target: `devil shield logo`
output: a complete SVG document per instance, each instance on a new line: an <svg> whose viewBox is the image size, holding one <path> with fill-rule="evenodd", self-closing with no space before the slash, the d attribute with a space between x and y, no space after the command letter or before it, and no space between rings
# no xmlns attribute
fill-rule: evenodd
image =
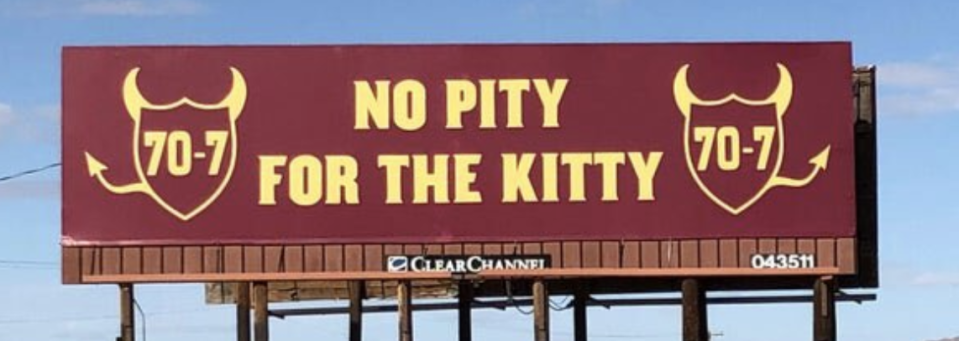
<svg viewBox="0 0 959 341"><path fill-rule="evenodd" d="M235 166L237 149L236 123L245 105L247 90L245 80L239 70L232 68L232 86L228 93L218 102L210 104L197 102L187 96L169 103L157 104L150 101L141 94L137 81L140 68L134 68L126 75L122 88L123 101L133 124L132 154L138 181L130 184L116 185L108 182L103 173L109 168L87 152L86 157L89 174L110 192L116 194L143 193L150 197L161 207L174 216L184 221L188 221L204 210L216 200L228 184Z"/></svg>
<svg viewBox="0 0 959 341"><path fill-rule="evenodd" d="M788 68L781 64L777 64L780 78L778 84L768 97L760 99L746 99L733 92L720 99L706 100L698 98L688 86L687 73L689 68L688 64L681 67L675 76L673 90L677 107L684 116L684 149L688 168L695 182L710 200L733 215L738 215L760 200L766 192L777 186L796 187L806 186L822 171L826 169L830 148L829 144L809 161L813 168L805 178L797 179L781 176L780 172L785 152L784 118L789 108L793 92L793 80Z"/></svg>

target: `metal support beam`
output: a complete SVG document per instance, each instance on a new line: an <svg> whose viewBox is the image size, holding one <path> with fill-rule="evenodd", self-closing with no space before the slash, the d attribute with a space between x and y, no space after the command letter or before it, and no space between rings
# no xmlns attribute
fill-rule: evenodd
<svg viewBox="0 0 959 341"><path fill-rule="evenodd" d="M268 300L268 282L256 282L253 284L254 298L254 335L255 341L269 341Z"/></svg>
<svg viewBox="0 0 959 341"><path fill-rule="evenodd" d="M236 320L237 326L236 337L237 341L251 341L251 313L250 282L238 282L236 285Z"/></svg>
<svg viewBox="0 0 959 341"><path fill-rule="evenodd" d="M814 314L813 318L814 328L813 326L814 341L836 341L836 337L835 293L836 289L835 282L832 278L822 278L817 280L814 285Z"/></svg>
<svg viewBox="0 0 959 341"><path fill-rule="evenodd" d="M457 304L459 324L458 327L459 341L472 341L471 315L473 298L473 291L472 282L467 280L462 280L458 282L458 300Z"/></svg>
<svg viewBox="0 0 959 341"><path fill-rule="evenodd" d="M400 281L397 286L398 313L399 323L399 341L413 341L412 307L412 298L411 285L409 281Z"/></svg>
<svg viewBox="0 0 959 341"><path fill-rule="evenodd" d="M709 340L706 298L705 291L702 287L700 281L696 279L685 279L682 283L683 341L705 341Z"/></svg>
<svg viewBox="0 0 959 341"><path fill-rule="evenodd" d="M119 284L120 292L120 325L120 341L134 341L135 337L134 328L135 324L134 313L134 289L132 284Z"/></svg>
<svg viewBox="0 0 959 341"><path fill-rule="evenodd" d="M844 281L853 283L851 287L879 287L878 244L878 206L877 139L876 66L856 67L853 73L856 117L855 126L855 140L856 218L857 255L856 260L856 275L852 281L848 281L849 277Z"/></svg>
<svg viewBox="0 0 959 341"><path fill-rule="evenodd" d="M582 282L579 282L574 291L573 305L574 327L574 341L586 341L588 333L587 332L587 303L590 298L586 285Z"/></svg>
<svg viewBox="0 0 959 341"><path fill-rule="evenodd" d="M349 299L349 341L362 341L362 321L363 299L365 295L365 283L362 281L348 281Z"/></svg>
<svg viewBox="0 0 959 341"><path fill-rule="evenodd" d="M707 305L776 304L810 304L814 301L812 295L783 295L781 296L727 297L707 297ZM602 299L591 298L587 302L587 306L608 308L613 307L636 306L661 306L682 305L682 298L636 298ZM270 315L282 318L302 316L329 315L338 315L349 314L348 307L301 308L276 309L270 311ZM505 310L517 306L529 307L534 303L529 299L497 300L474 300L471 305L475 309L490 309ZM415 311L433 311L456 310L459 306L459 302L417 303L411 308ZM836 302L853 302L859 304L869 301L876 301L876 294L844 294L836 297ZM384 305L366 305L362 308L364 313L393 313L397 311L397 306L392 304Z"/></svg>
<svg viewBox="0 0 959 341"><path fill-rule="evenodd" d="M535 341L549 341L549 300L546 285L543 279L537 279L533 284L533 299L534 321L534 337Z"/></svg>

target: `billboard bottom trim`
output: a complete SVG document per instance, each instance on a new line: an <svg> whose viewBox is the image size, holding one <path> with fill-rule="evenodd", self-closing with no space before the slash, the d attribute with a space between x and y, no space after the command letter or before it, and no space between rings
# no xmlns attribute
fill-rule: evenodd
<svg viewBox="0 0 959 341"><path fill-rule="evenodd" d="M559 279L610 277L637 278L682 278L705 277L770 277L783 276L806 277L825 277L841 275L841 270L835 266L803 269L763 269L741 268L680 268L658 269L593 269L587 268L567 269L519 270L507 270L485 271L469 276L480 279L528 278ZM446 272L413 273L407 272L366 272L264 273L167 274L105 275L83 275L80 282L86 284L147 283L200 283L217 282L300 281L381 280L395 280L456 279L463 275Z"/></svg>

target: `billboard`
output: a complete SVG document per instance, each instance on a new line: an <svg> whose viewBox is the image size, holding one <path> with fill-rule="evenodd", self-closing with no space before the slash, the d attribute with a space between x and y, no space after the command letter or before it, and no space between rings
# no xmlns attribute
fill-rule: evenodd
<svg viewBox="0 0 959 341"><path fill-rule="evenodd" d="M738 238L855 238L856 212L851 48L848 43L700 43L694 44L619 44L158 47L66 47L63 56L63 245L68 246L115 245L206 245L239 244L508 242Z"/></svg>

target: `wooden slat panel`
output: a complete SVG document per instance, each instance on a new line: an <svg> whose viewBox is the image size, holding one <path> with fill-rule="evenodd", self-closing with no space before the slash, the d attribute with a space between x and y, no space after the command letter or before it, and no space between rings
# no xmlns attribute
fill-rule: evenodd
<svg viewBox="0 0 959 341"><path fill-rule="evenodd" d="M99 264L98 253L96 248L89 247L85 247L81 249L81 275L85 276L99 273Z"/></svg>
<svg viewBox="0 0 959 341"><path fill-rule="evenodd" d="M617 268L621 267L621 243L614 241L604 241L601 245L601 266L605 268Z"/></svg>
<svg viewBox="0 0 959 341"><path fill-rule="evenodd" d="M364 266L363 253L363 246L356 244L354 245L349 245L345 246L344 255L345 253L345 271L362 271Z"/></svg>
<svg viewBox="0 0 959 341"><path fill-rule="evenodd" d="M121 272L121 253L119 248L115 247L108 247L102 249L102 254L100 260L100 267L103 274L107 275L120 274Z"/></svg>
<svg viewBox="0 0 959 341"><path fill-rule="evenodd" d="M485 255L502 255L503 253L503 249L501 244L491 243L486 243L488 244L483 244L483 249L482 254Z"/></svg>
<svg viewBox="0 0 959 341"><path fill-rule="evenodd" d="M623 254L622 267L631 268L636 268L640 267L640 246L639 242L635 241L629 241L624 244Z"/></svg>
<svg viewBox="0 0 959 341"><path fill-rule="evenodd" d="M641 244L641 264L642 268L660 268L660 243L655 241L642 241Z"/></svg>
<svg viewBox="0 0 959 341"><path fill-rule="evenodd" d="M764 238L759 240L758 248L758 252L764 254L773 254L777 253L777 243L776 239L768 238Z"/></svg>
<svg viewBox="0 0 959 341"><path fill-rule="evenodd" d="M816 241L813 239L798 239L797 242L797 252L801 254L810 254L815 255L816 251Z"/></svg>
<svg viewBox="0 0 959 341"><path fill-rule="evenodd" d="M306 259L310 259L312 272L354 272L383 270L383 257L391 251L395 254L428 254L433 255L484 254L489 255L512 254L545 254L553 256L553 267L558 268L718 268L750 267L749 257L755 253L816 254L817 267L838 268L844 275L856 272L856 240L852 238L799 238L748 238L669 241L615 241L471 243L390 244L392 249L388 245L374 244L351 244L311 245L312 253L308 255L306 246L227 246L111 247L63 248L63 282L80 281L87 275L156 274L192 274L225 272L270 273L308 271ZM68 265L71 261L77 264L72 267Z"/></svg>
<svg viewBox="0 0 959 341"><path fill-rule="evenodd" d="M423 245L419 244L405 244L403 247L403 253L409 255L420 255L424 253Z"/></svg>
<svg viewBox="0 0 959 341"><path fill-rule="evenodd" d="M700 263L699 266L705 268L714 268L719 266L719 259L720 261L718 241L716 240L703 240L699 242L699 259Z"/></svg>
<svg viewBox="0 0 959 341"><path fill-rule="evenodd" d="M524 243L518 243L514 242L512 243L504 243L503 248L504 254L513 255L520 255L524 254Z"/></svg>
<svg viewBox="0 0 959 341"><path fill-rule="evenodd" d="M183 253L184 258L183 261L184 267L183 272L188 274L203 273L203 252L201 247L197 246L189 246L184 248Z"/></svg>
<svg viewBox="0 0 959 341"><path fill-rule="evenodd" d="M534 255L543 254L542 245L541 243L524 243L523 246L523 254L532 255Z"/></svg>
<svg viewBox="0 0 959 341"><path fill-rule="evenodd" d="M601 267L601 244L597 241L586 241L581 243L581 251L582 267L587 268L597 268Z"/></svg>
<svg viewBox="0 0 959 341"><path fill-rule="evenodd" d="M672 268L679 267L681 254L680 253L680 245L678 241L660 241L660 266L664 268Z"/></svg>
<svg viewBox="0 0 959 341"><path fill-rule="evenodd" d="M796 239L788 238L783 238L778 240L777 252L784 254L793 254L797 253L797 243Z"/></svg>
<svg viewBox="0 0 959 341"><path fill-rule="evenodd" d="M162 249L159 247L144 247L142 251L142 265L143 263L142 272L144 274L158 274L162 273L163 267L163 258Z"/></svg>
<svg viewBox="0 0 959 341"><path fill-rule="evenodd" d="M364 246L364 270L369 271L383 271L384 259L384 253L382 244L370 244Z"/></svg>
<svg viewBox="0 0 959 341"><path fill-rule="evenodd" d="M850 238L842 238L837 240L837 266L842 273L856 273L856 244L854 239Z"/></svg>
<svg viewBox="0 0 959 341"><path fill-rule="evenodd" d="M756 239L739 239L739 267L750 267L751 261L751 256L758 253L758 243Z"/></svg>
<svg viewBox="0 0 959 341"><path fill-rule="evenodd" d="M284 270L287 272L304 272L304 246L287 246L283 248L285 253L284 258Z"/></svg>
<svg viewBox="0 0 959 341"><path fill-rule="evenodd" d="M443 245L441 244L428 244L424 246L424 253L427 255L442 255L443 253Z"/></svg>
<svg viewBox="0 0 959 341"><path fill-rule="evenodd" d="M344 249L343 245L333 244L328 245L324 245L324 267L325 271L330 272L335 272L344 271Z"/></svg>
<svg viewBox="0 0 959 341"><path fill-rule="evenodd" d="M464 253L468 255L478 255L482 254L483 250L483 246L480 244L473 243L469 243L464 245Z"/></svg>
<svg viewBox="0 0 959 341"><path fill-rule="evenodd" d="M263 246L245 246L243 249L243 268L245 272L263 272Z"/></svg>
<svg viewBox="0 0 959 341"><path fill-rule="evenodd" d="M384 245L384 256L403 255L404 253L403 246L398 244L388 244Z"/></svg>
<svg viewBox="0 0 959 341"><path fill-rule="evenodd" d="M221 273L225 271L223 264L224 259L223 252L224 252L222 248L218 246L207 246L203 248L203 273Z"/></svg>
<svg viewBox="0 0 959 341"><path fill-rule="evenodd" d="M142 273L141 247L124 247L121 252L122 258L122 265L123 267L122 272L125 274L138 274Z"/></svg>
<svg viewBox="0 0 959 341"><path fill-rule="evenodd" d="M462 255L463 253L463 245L461 244L447 244L443 246L444 252L443 250L444 254L449 255Z"/></svg>
<svg viewBox="0 0 959 341"><path fill-rule="evenodd" d="M817 239L817 254L816 258L818 267L836 267L835 246L835 239Z"/></svg>
<svg viewBox="0 0 959 341"><path fill-rule="evenodd" d="M266 246L264 249L263 262L264 272L271 273L284 272L281 270L285 268L285 259L286 255L283 246Z"/></svg>
<svg viewBox="0 0 959 341"><path fill-rule="evenodd" d="M242 272L244 259L243 254L243 248L240 246L227 246L223 248L223 262L224 272L231 273Z"/></svg>
<svg viewBox="0 0 959 341"><path fill-rule="evenodd" d="M698 240L685 240L680 242L680 266L685 268L698 267L700 266L700 260L699 262L700 254L700 246Z"/></svg>
<svg viewBox="0 0 959 341"><path fill-rule="evenodd" d="M578 242L562 242L562 258L563 256L561 268L579 268L582 266L581 261L581 244Z"/></svg>
<svg viewBox="0 0 959 341"><path fill-rule="evenodd" d="M543 253L549 256L553 267L562 267L562 250L561 243L557 242L545 242L542 247Z"/></svg>
<svg viewBox="0 0 959 341"><path fill-rule="evenodd" d="M738 240L732 239L724 239L719 241L720 253L720 267L727 268L734 268L739 267L739 255Z"/></svg>
<svg viewBox="0 0 959 341"><path fill-rule="evenodd" d="M321 272L324 270L325 258L323 247L320 245L308 245L304 247L304 272Z"/></svg>
<svg viewBox="0 0 959 341"><path fill-rule="evenodd" d="M162 258L163 256L162 269L163 273L182 273L183 271L182 267L183 263L182 247L176 246L171 247L162 247Z"/></svg>
<svg viewBox="0 0 959 341"><path fill-rule="evenodd" d="M81 272L82 262L81 249L76 247L61 247L61 265L62 263L61 275L63 283L72 284L80 283L81 279Z"/></svg>

